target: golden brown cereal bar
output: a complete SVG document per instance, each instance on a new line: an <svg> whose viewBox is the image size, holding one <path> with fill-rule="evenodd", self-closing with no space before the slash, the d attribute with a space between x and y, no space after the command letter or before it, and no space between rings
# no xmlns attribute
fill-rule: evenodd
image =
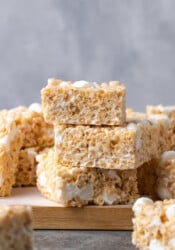
<svg viewBox="0 0 175 250"><path fill-rule="evenodd" d="M90 125L123 125L125 122L125 102L126 90L124 85L116 81L112 81L107 84L107 83L98 84L93 82L80 81L74 82L67 82L60 80L52 79L48 79L48 85L41 91L42 99L42 103L43 111L45 119L48 123L61 124L67 124Z"/></svg>
<svg viewBox="0 0 175 250"><path fill-rule="evenodd" d="M53 200L57 202L60 206L77 206L79 207L87 204L108 205L121 204L125 204L132 203L138 197L137 180L136 182L137 174L137 170L107 170L99 168L86 168L76 167L72 168L68 166L60 164L55 162L54 151L50 150L42 153L37 156L38 163L37 170L37 185L42 194L48 198Z"/></svg>
<svg viewBox="0 0 175 250"><path fill-rule="evenodd" d="M96 127L92 126L82 126L60 125L55 127L55 158L62 162L63 165L74 167L74 166L87 167L91 168L96 167L107 169L133 169L138 167L154 158L158 157L159 153L159 130L157 125L147 120L141 120L128 123L125 127L107 126Z"/></svg>

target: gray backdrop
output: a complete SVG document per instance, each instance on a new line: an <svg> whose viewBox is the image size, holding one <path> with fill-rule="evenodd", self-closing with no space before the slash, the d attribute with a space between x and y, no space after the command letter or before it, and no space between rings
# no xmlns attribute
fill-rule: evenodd
<svg viewBox="0 0 175 250"><path fill-rule="evenodd" d="M48 77L56 77L67 80L76 80L105 81L117 79L127 84L127 105L134 108L139 111L144 110L145 104L175 104L175 13L175 0L169 0L49 0L0 0L0 108L8 108L22 104L29 104L40 100L40 90L45 84Z"/></svg>

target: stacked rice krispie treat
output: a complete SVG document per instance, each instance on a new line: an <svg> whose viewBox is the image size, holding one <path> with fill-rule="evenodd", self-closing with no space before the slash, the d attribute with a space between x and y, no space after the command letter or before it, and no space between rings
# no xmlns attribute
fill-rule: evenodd
<svg viewBox="0 0 175 250"><path fill-rule="evenodd" d="M132 203L139 195L139 188L138 177L143 175L139 169L142 168L146 172L150 165L152 160L156 158L162 150L160 146L160 132L161 122L153 122L144 117L140 119L126 117L126 90L124 85L117 82L112 82L99 84L83 81L73 82L69 82L53 79L49 79L48 84L42 91L42 108L45 121L53 125L55 133L55 144L54 148L43 152L37 157L38 164L37 171L37 185L40 191L47 197L57 202L62 206L81 206L87 204L107 205ZM146 192L146 186L141 192Z"/></svg>

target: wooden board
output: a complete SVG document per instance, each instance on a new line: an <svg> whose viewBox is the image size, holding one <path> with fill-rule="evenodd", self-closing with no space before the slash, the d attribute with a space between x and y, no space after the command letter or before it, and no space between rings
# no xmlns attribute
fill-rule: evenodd
<svg viewBox="0 0 175 250"><path fill-rule="evenodd" d="M11 197L0 198L0 204L19 205L28 205L32 206L33 210L34 217L33 222L33 227L36 229L77 229L100 230L132 230L132 218L133 214L130 205L104 206L87 206L80 208L67 208L59 207L56 203L46 199L40 194L37 188L30 187L28 188L14 188Z"/></svg>

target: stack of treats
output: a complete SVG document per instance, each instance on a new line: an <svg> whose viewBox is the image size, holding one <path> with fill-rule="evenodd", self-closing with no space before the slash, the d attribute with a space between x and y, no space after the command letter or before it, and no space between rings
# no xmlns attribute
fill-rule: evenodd
<svg viewBox="0 0 175 250"><path fill-rule="evenodd" d="M167 116L161 115L152 117L145 114L137 113L131 110L126 110L126 89L124 85L114 81L100 84L84 81L70 82L53 79L49 79L48 84L41 92L42 100L42 109L44 118L46 122L54 126L54 147L44 151L37 156L38 165L37 170L37 185L42 194L55 201L61 206L80 206L88 204L104 205L127 204L133 203L139 195L147 194L154 197L158 194L155 191L155 172L153 171L155 162L159 155L168 149L169 145L168 128L169 124Z"/></svg>
<svg viewBox="0 0 175 250"><path fill-rule="evenodd" d="M134 229L132 240L134 245L141 250L149 250L160 249L171 250L175 249L175 124L175 106L147 106L146 113L139 113L126 108L126 89L124 85L116 81L98 84L93 82L81 81L73 82L54 79L49 79L48 84L41 92L42 102L42 109L40 104L33 104L28 107L21 106L13 109L0 111L0 196L9 196L13 186L37 186L41 193L46 197L58 203L59 206L76 206L80 207L87 204L104 205L129 204L135 203L133 207L134 217L133 221ZM31 249L32 245L31 229L30 208L5 206L1 208L2 215L0 227L4 222L12 213L11 222L16 229L19 225L21 232L21 241ZM28 234L26 239L22 233L28 229ZM1 229L4 240L7 233ZM11 237L13 244L15 244L15 237ZM152 200L160 200L155 202ZM27 222L23 218L27 218Z"/></svg>

